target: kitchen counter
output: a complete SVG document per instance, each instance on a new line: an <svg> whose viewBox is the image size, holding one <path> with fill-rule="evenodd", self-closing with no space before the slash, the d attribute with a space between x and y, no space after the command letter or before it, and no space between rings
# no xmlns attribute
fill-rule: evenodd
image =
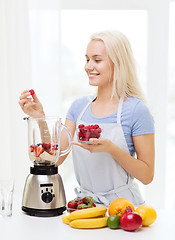
<svg viewBox="0 0 175 240"><path fill-rule="evenodd" d="M13 213L12 217L0 218L0 238L3 240L23 239L28 240L40 240L38 239L47 240L49 239L80 240L98 239L103 240L111 239L132 240L149 240L162 240L160 239L175 240L175 211L169 213L164 210L157 210L157 214L158 216L156 222L152 225L148 227L142 227L139 231L135 232L128 232L121 229L112 230L107 227L99 229L89 229L91 230L83 229L74 229L67 225L62 222L62 217L63 215L55 217L35 217L29 216L22 212L21 207L21 198L15 198L14 200ZM64 212L64 215L67 215L67 212Z"/></svg>

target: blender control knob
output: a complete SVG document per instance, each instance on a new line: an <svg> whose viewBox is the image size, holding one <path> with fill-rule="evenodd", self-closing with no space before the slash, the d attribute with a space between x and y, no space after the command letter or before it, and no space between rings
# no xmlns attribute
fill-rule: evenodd
<svg viewBox="0 0 175 240"><path fill-rule="evenodd" d="M52 201L53 197L53 196L50 192L47 192L43 193L41 197L44 202L46 203L50 203Z"/></svg>

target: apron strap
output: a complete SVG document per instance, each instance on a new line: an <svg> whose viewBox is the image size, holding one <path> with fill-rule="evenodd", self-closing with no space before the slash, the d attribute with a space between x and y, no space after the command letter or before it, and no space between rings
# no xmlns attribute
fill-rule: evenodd
<svg viewBox="0 0 175 240"><path fill-rule="evenodd" d="M94 97L89 101L88 102L86 106L84 107L82 111L79 115L77 119L78 122L82 117L84 113L93 100L97 97L96 96Z"/></svg>
<svg viewBox="0 0 175 240"><path fill-rule="evenodd" d="M120 99L117 112L117 123L121 123L121 116L122 108L124 97L125 96L121 96ZM77 121L78 120L80 120L86 110L91 103L96 97L96 96L92 98L87 104L82 111L78 117Z"/></svg>
<svg viewBox="0 0 175 240"><path fill-rule="evenodd" d="M121 95L120 100L118 105L117 116L117 123L119 123L120 125L121 121L121 116L122 108L124 97L122 96Z"/></svg>
<svg viewBox="0 0 175 240"><path fill-rule="evenodd" d="M128 190L131 186L133 181L131 181L127 184L122 186L107 192L101 193L94 193L90 191L84 189L80 187L76 187L74 190L76 194L78 197L91 196L94 200L95 202L103 204L107 206L111 205L110 204L110 201L104 196L107 195L117 194L123 191Z"/></svg>

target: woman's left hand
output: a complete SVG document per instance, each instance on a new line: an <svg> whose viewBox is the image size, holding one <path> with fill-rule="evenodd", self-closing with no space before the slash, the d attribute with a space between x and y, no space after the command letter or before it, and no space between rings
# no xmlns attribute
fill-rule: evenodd
<svg viewBox="0 0 175 240"><path fill-rule="evenodd" d="M110 147L112 144L112 142L110 140L106 139L101 139L91 138L90 137L89 142L93 144L89 144L81 143L73 141L72 140L72 145L76 145L82 147L82 148L87 150L92 153L99 152L109 152L110 148Z"/></svg>

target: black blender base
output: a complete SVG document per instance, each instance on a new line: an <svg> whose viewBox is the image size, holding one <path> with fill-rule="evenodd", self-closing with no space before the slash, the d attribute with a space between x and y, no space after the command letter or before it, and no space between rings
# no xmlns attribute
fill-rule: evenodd
<svg viewBox="0 0 175 240"><path fill-rule="evenodd" d="M31 216L46 217L50 217L55 216L62 215L65 210L66 210L66 207L65 206L60 208L54 209L37 209L29 208L22 206L22 210L26 213Z"/></svg>

